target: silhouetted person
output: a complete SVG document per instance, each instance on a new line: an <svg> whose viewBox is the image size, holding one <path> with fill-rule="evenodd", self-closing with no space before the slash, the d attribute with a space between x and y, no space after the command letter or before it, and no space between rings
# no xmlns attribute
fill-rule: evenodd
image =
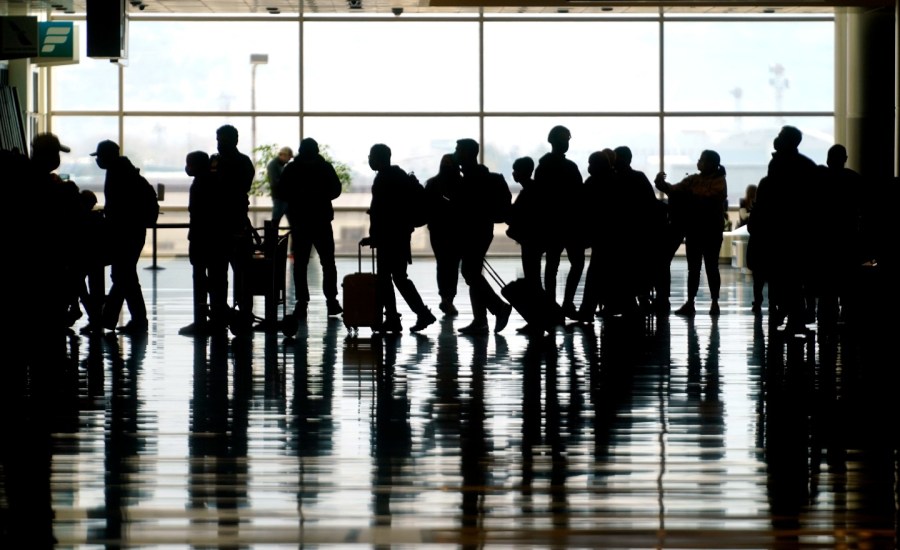
<svg viewBox="0 0 900 550"><path fill-rule="evenodd" d="M578 311L577 320L584 324L593 324L595 313L599 306L609 299L611 295L610 270L620 268L614 263L615 255L610 253L610 244L618 240L617 228L611 225L611 211L618 207L616 191L617 182L614 168L615 154L610 148L590 154L588 161L588 170L589 176L585 181L585 207L591 214L585 224L585 237L592 250L590 261L587 270L582 296L582 302Z"/></svg>
<svg viewBox="0 0 900 550"><path fill-rule="evenodd" d="M540 158L534 176L535 182L545 203L546 237L544 288L550 296L556 299L556 278L563 250L565 251L570 265L562 302L563 313L570 318L578 317L573 300L584 269L586 243L584 237L584 193L582 176L576 164L565 157L572 134L566 127L558 125L552 128L547 136L552 150Z"/></svg>
<svg viewBox="0 0 900 550"><path fill-rule="evenodd" d="M143 179L138 170L126 156L120 156L119 145L109 139L99 142L94 153L97 165L106 171L104 187L104 213L109 233L111 285L103 307L102 318L103 327L108 330L116 330L125 334L136 335L146 333L148 329L147 312L137 270L137 265L146 240L146 224L141 215L143 207L141 203ZM124 326L116 327L123 305L127 304L131 318Z"/></svg>
<svg viewBox="0 0 900 550"><path fill-rule="evenodd" d="M703 150L697 162L698 173L687 176L680 183L672 184L665 181L666 175L663 171L656 176L655 183L656 187L683 205L684 211L685 246L688 265L688 294L686 303L677 310L676 314L692 316L695 312L695 300L699 289L701 268L704 264L710 291L711 303L709 314L718 315L720 311L718 303L721 280L718 264L718 259L722 244L727 198L726 170L720 164L719 154L711 150Z"/></svg>
<svg viewBox="0 0 900 550"><path fill-rule="evenodd" d="M108 232L103 211L96 208L98 201L96 194L89 190L81 190L79 194L81 207L80 216L80 240L76 262L76 267L78 274L78 291L79 299L87 315L88 323L80 329L80 334L102 333L102 311L105 298L105 271L106 259L109 254L107 243Z"/></svg>
<svg viewBox="0 0 900 550"><path fill-rule="evenodd" d="M532 177L534 170L534 160L530 157L520 157L513 162L512 178L522 187L511 207L506 234L520 245L523 277L534 290L535 296L539 292L544 292L541 277L542 271L541 266L543 254L547 245L545 211L543 198ZM520 333L528 333L534 328L526 324L516 330Z"/></svg>
<svg viewBox="0 0 900 550"><path fill-rule="evenodd" d="M792 126L784 126L773 142L774 149L766 177L760 182L755 205L748 227L753 239L754 254L758 254L769 276L770 323L777 327L787 317L789 331L798 332L803 330L806 320L806 294L809 285L810 253L808 245L797 246L797 240L805 238L805 234L811 227L811 216L808 199L812 196L812 185L818 171L814 162L799 152L798 147L803 138L800 130Z"/></svg>
<svg viewBox="0 0 900 550"><path fill-rule="evenodd" d="M461 328L459 332L466 335L488 335L487 311L496 316L494 331L499 332L507 325L512 307L501 299L483 275L483 264L493 238L493 225L506 220L511 201L511 193L502 175L490 172L486 166L478 163L479 144L474 139L464 138L457 141L455 156L463 175L458 196L459 207L455 209L456 236L462 247L462 275L468 286L473 312L473 320L471 324Z"/></svg>
<svg viewBox="0 0 900 550"><path fill-rule="evenodd" d="M605 301L604 310L607 315L634 314L639 312L638 304L647 305L651 291L653 270L657 259L653 257L659 242L666 237L657 233L653 221L659 216L658 203L651 183L645 174L631 168L632 152L628 146L619 146L614 149L616 177L612 180L616 183L609 207L605 209L608 219L609 237L606 241L607 249L611 258L609 288L609 300Z"/></svg>
<svg viewBox="0 0 900 550"><path fill-rule="evenodd" d="M391 163L391 150L387 145L378 143L371 147L368 160L370 168L377 172L373 182L371 204L369 210L370 222L369 237L363 240L363 244L370 244L377 249L377 299L380 307L384 312L385 318L379 330L383 332L400 332L402 327L394 293L394 285L417 317L416 323L409 329L413 332L419 332L437 320L425 305L413 282L408 278L407 265L412 263L410 240L414 226L410 221L413 196L415 192L424 192L411 187L419 183L413 181L403 169Z"/></svg>
<svg viewBox="0 0 900 550"><path fill-rule="evenodd" d="M287 215L291 229L293 261L294 265L293 275L297 299L294 314L300 318L305 318L310 297L307 276L307 269L312 249L314 246L322 268L322 284L328 315L339 315L343 311L337 298L337 273L335 261L335 245L332 224L334 213L332 203L342 192L341 182L332 164L320 155L318 144L313 138L304 138L301 142L296 157L283 170L279 187L280 199L288 203Z"/></svg>
<svg viewBox="0 0 900 550"><path fill-rule="evenodd" d="M759 255L755 251L756 247L752 245L754 238L749 232L750 226L750 221L756 200L758 184L749 184L745 191L745 197L740 200L740 216L739 227L746 225L748 229L748 236L745 257L746 267L751 270L753 285L753 299L751 309L754 315L761 315L767 276L762 262L757 259Z"/></svg>
<svg viewBox="0 0 900 550"><path fill-rule="evenodd" d="M290 147L281 147L277 154L267 165L266 170L269 181L273 203L272 222L274 227L279 227L282 218L285 214L287 210L287 202L279 198L281 194L278 190L282 173L287 164L292 160L294 153Z"/></svg>
<svg viewBox="0 0 900 550"><path fill-rule="evenodd" d="M230 237L229 219L227 215L227 196L210 173L210 156L203 151L193 151L186 156L185 173L193 178L189 193L189 258L192 268L193 292L193 322L179 330L179 334L190 336L202 336L214 331L221 333L228 327L228 277Z"/></svg>
<svg viewBox="0 0 900 550"><path fill-rule="evenodd" d="M436 263L436 278L439 295L441 299L439 309L447 316L456 316L458 311L454 304L457 291L461 260L461 244L456 237L453 210L456 206L458 191L462 177L459 168L452 154L444 154L441 159L438 174L426 181L425 186L426 194L429 205L430 220L428 224L429 236Z"/></svg>
<svg viewBox="0 0 900 550"><path fill-rule="evenodd" d="M210 171L223 200L223 215L227 221L225 233L228 241L228 258L233 272L234 305L237 309L230 316L229 322L231 330L235 335L248 333L252 326L253 295L248 272L252 251L252 226L249 217L249 194L256 171L252 160L238 150L239 132L233 125L223 125L216 130L217 152L210 158Z"/></svg>
<svg viewBox="0 0 900 550"><path fill-rule="evenodd" d="M818 301L818 317L820 322L833 323L849 314L852 307L852 293L853 277L863 261L860 246L861 195L864 191L864 183L859 173L845 166L848 158L846 147L837 143L828 150L826 166L820 167L820 177L814 197L815 216L820 221L816 225L819 235L814 241L818 249L814 255L817 263L814 268Z"/></svg>

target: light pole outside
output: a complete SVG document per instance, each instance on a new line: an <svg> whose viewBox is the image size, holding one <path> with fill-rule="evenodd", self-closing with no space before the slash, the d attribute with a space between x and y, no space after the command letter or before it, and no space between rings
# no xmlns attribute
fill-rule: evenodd
<svg viewBox="0 0 900 550"><path fill-rule="evenodd" d="M256 150L257 145L256 132L256 70L259 65L264 65L268 63L268 54L250 54L251 76L251 156L255 166L256 158Z"/></svg>

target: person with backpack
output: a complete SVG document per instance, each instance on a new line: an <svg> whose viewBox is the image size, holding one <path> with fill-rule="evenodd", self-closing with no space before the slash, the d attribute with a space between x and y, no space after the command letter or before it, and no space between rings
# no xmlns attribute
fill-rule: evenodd
<svg viewBox="0 0 900 550"><path fill-rule="evenodd" d="M296 157L286 165L274 196L288 204L287 216L291 231L293 270L296 299L293 315L299 319L306 319L310 296L308 280L308 266L313 248L317 251L322 271L322 291L326 300L327 316L338 316L344 311L338 299L337 274L333 225L334 213L332 202L342 194L342 184L333 165L320 152L318 142L310 136L301 140Z"/></svg>
<svg viewBox="0 0 900 550"><path fill-rule="evenodd" d="M473 313L473 323L459 329L460 333L469 336L483 336L489 333L487 318L488 310L495 316L494 332L499 333L507 326L513 307L504 301L494 290L483 274L484 261L494 235L494 223L507 223L512 198L508 185L501 174L490 172L488 168L478 162L479 144L473 138L458 139L454 155L463 175L459 188L457 207L455 211L456 237L461 246L462 256L461 272L469 290Z"/></svg>
<svg viewBox="0 0 900 550"><path fill-rule="evenodd" d="M95 156L97 165L106 171L104 187L104 212L108 233L111 286L104 303L101 318L103 328L134 336L145 334L149 327L146 307L137 271L137 265L146 240L147 226L153 224L158 213L158 205L151 205L151 200L156 201L155 190L128 158L120 155L119 145L111 140L100 141L91 156ZM124 304L128 307L131 318L125 325L116 327Z"/></svg>
<svg viewBox="0 0 900 550"><path fill-rule="evenodd" d="M421 210L425 188L415 178L396 165L391 165L391 150L387 145L379 143L371 147L368 161L370 166L377 174L373 182L371 205L369 209L370 221L369 237L363 239L363 243L377 248L376 280L378 308L384 311L385 317L379 332L402 332L401 316L398 311L394 291L394 285L417 317L416 323L410 328L410 332L418 332L435 322L436 318L423 301L413 282L408 278L407 265L412 263L410 242L411 234L415 227L422 224Z"/></svg>

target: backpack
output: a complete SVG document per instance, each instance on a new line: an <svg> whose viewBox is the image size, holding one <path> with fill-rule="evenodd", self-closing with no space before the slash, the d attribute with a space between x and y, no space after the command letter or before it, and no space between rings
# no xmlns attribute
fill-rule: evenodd
<svg viewBox="0 0 900 550"><path fill-rule="evenodd" d="M424 187L419 181L414 173L410 172L407 176L409 189L409 223L414 228L425 226L430 222L430 213L428 197Z"/></svg>
<svg viewBox="0 0 900 550"><path fill-rule="evenodd" d="M159 201L155 189L146 178L139 174L136 174L135 179L139 190L138 194L139 198L140 216L145 227L150 228L156 225L160 211Z"/></svg>

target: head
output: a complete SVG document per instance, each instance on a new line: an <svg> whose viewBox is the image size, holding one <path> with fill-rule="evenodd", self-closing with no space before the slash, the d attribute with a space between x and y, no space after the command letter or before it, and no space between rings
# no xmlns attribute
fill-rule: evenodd
<svg viewBox="0 0 900 550"><path fill-rule="evenodd" d="M773 142L774 149L778 152L788 152L797 150L802 140L802 132L794 126L783 126L778 135Z"/></svg>
<svg viewBox="0 0 900 550"><path fill-rule="evenodd" d="M194 177L209 171L210 165L210 159L208 154L203 151L194 151L187 154L185 162L185 171L187 175Z"/></svg>
<svg viewBox="0 0 900 550"><path fill-rule="evenodd" d="M826 163L829 168L836 169L843 169L845 166L848 159L847 149L842 144L835 144L828 150Z"/></svg>
<svg viewBox="0 0 900 550"><path fill-rule="evenodd" d="M618 169L625 169L630 168L632 160L632 152L628 146L619 146L614 149L615 158L615 162L614 166Z"/></svg>
<svg viewBox="0 0 900 550"><path fill-rule="evenodd" d="M316 140L310 137L308 137L301 140L298 150L297 156L305 158L315 157L319 155L319 146Z"/></svg>
<svg viewBox="0 0 900 550"><path fill-rule="evenodd" d="M457 142L454 157L458 165L462 167L475 165L477 162L479 151L479 145L476 140L469 138L458 139Z"/></svg>
<svg viewBox="0 0 900 550"><path fill-rule="evenodd" d="M390 167L391 157L391 150L387 145L380 143L374 145L370 148L370 152L368 158L369 165L372 170L379 171L384 169Z"/></svg>
<svg viewBox="0 0 900 550"><path fill-rule="evenodd" d="M96 194L92 191L85 189L80 191L79 196L80 202L85 211L92 211L97 204L98 200Z"/></svg>
<svg viewBox="0 0 900 550"><path fill-rule="evenodd" d="M95 156L97 165L103 169L107 169L120 155L120 149L118 144L110 140L105 140L98 143L95 152L91 153L91 156Z"/></svg>
<svg viewBox="0 0 900 550"><path fill-rule="evenodd" d="M755 200L757 192L758 186L757 184L749 184L745 190L745 202L752 205Z"/></svg>
<svg viewBox="0 0 900 550"><path fill-rule="evenodd" d="M611 149L603 149L605 150L595 152L590 155L588 161L588 173L592 176L597 176L609 173L613 170L613 166L615 155Z"/></svg>
<svg viewBox="0 0 900 550"><path fill-rule="evenodd" d="M444 154L441 158L439 169L439 173L442 175L459 175L459 167L455 159L454 154L449 154Z"/></svg>
<svg viewBox="0 0 900 550"><path fill-rule="evenodd" d="M571 139L571 133L565 126L557 125L551 129L548 135L548 141L551 145L553 151L555 152L564 153L568 151L569 147L569 142Z"/></svg>
<svg viewBox="0 0 900 550"><path fill-rule="evenodd" d="M48 173L58 168L61 162L59 152L70 152L70 148L61 144L57 136L51 133L36 134L31 145L31 157L33 162L37 164L40 168Z"/></svg>
<svg viewBox="0 0 900 550"><path fill-rule="evenodd" d="M531 157L525 156L527 157L522 157L515 160L512 166L512 172L513 180L518 183L529 181L532 177L534 170L534 162Z"/></svg>
<svg viewBox="0 0 900 550"><path fill-rule="evenodd" d="M292 149L289 147L283 147L278 150L277 158L281 164L285 164L291 160L294 155Z"/></svg>
<svg viewBox="0 0 900 550"><path fill-rule="evenodd" d="M720 161L720 156L716 151L710 150L703 150L697 162L697 169L702 173L712 173L719 169Z"/></svg>
<svg viewBox="0 0 900 550"><path fill-rule="evenodd" d="M236 151L239 139L238 130L232 125L223 125L216 130L217 149L220 153Z"/></svg>

